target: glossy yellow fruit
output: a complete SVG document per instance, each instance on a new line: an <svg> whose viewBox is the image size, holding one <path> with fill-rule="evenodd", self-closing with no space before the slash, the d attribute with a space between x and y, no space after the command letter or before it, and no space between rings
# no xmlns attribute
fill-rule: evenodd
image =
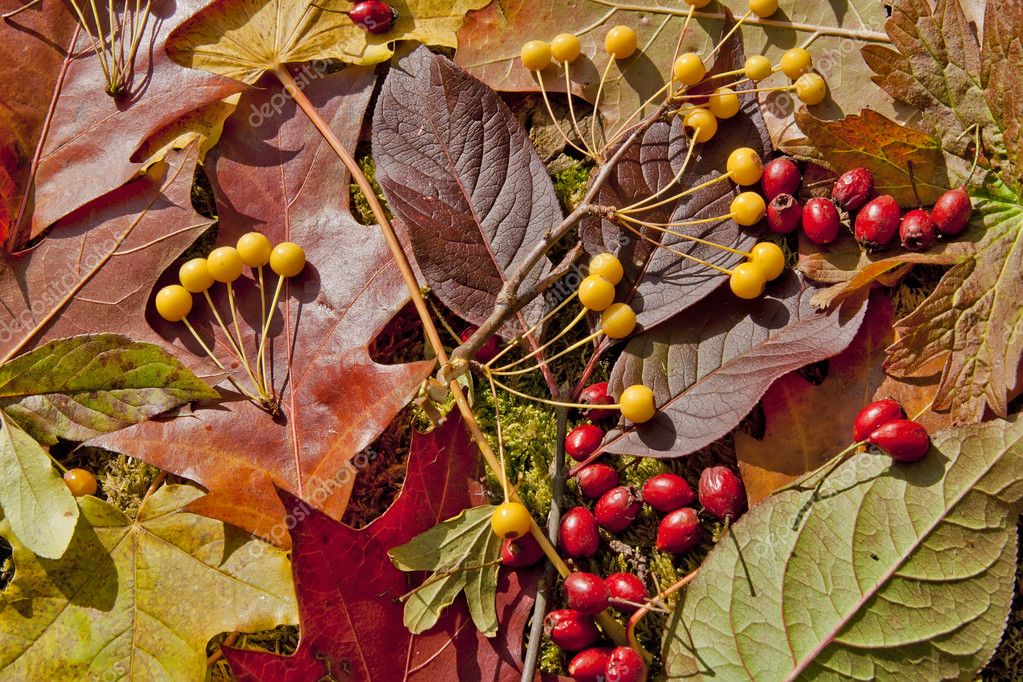
<svg viewBox="0 0 1023 682"><path fill-rule="evenodd" d="M290 242L282 242L274 247L270 255L270 265L272 270L281 277L294 277L302 271L306 262L304 250L297 244Z"/></svg>
<svg viewBox="0 0 1023 682"><path fill-rule="evenodd" d="M762 55L753 55L746 58L744 66L744 72L747 77L756 83L770 76L773 71L771 61L766 57Z"/></svg>
<svg viewBox="0 0 1023 682"><path fill-rule="evenodd" d="M746 262L734 267L729 280L731 290L737 297L748 300L756 298L762 294L767 280L765 273L760 266L752 262Z"/></svg>
<svg viewBox="0 0 1023 682"><path fill-rule="evenodd" d="M823 77L815 73L806 73L799 77L795 82L795 86L797 97L803 102L808 105L817 105L825 99L827 92L827 86Z"/></svg>
<svg viewBox="0 0 1023 682"><path fill-rule="evenodd" d="M624 274L623 267L619 259L613 254L606 252L598 254L592 258L589 264L589 274L600 276L607 280L613 285L617 285L621 280Z"/></svg>
<svg viewBox="0 0 1023 682"><path fill-rule="evenodd" d="M552 57L552 51L550 45L543 41L537 40L533 40L524 44L521 49L520 56L523 66L530 71L540 71L546 68L550 64Z"/></svg>
<svg viewBox="0 0 1023 682"><path fill-rule="evenodd" d="M578 296L581 304L588 309L599 312L608 308L613 302L615 294L614 285L606 279L597 275L589 275L583 279L579 286Z"/></svg>
<svg viewBox="0 0 1023 682"><path fill-rule="evenodd" d="M96 478L90 471L79 468L75 468L69 470L64 473L63 478L67 486L74 497L81 497L96 494L98 486Z"/></svg>
<svg viewBox="0 0 1023 682"><path fill-rule="evenodd" d="M767 18L774 14L778 9L778 0L749 0L749 9L760 18Z"/></svg>
<svg viewBox="0 0 1023 682"><path fill-rule="evenodd" d="M643 423L649 421L656 413L653 391L644 385L631 385L623 391L619 399L620 410L623 417L634 423Z"/></svg>
<svg viewBox="0 0 1023 682"><path fill-rule="evenodd" d="M529 532L532 520L528 509L523 505L517 502L505 502L495 508L491 521L492 530L497 536L507 539L515 539L521 537Z"/></svg>
<svg viewBox="0 0 1023 682"><path fill-rule="evenodd" d="M209 289L214 284L214 280L208 269L207 259L201 258L194 258L184 263L179 269L179 281L186 290L191 293L200 293Z"/></svg>
<svg viewBox="0 0 1023 682"><path fill-rule="evenodd" d="M755 192L743 192L734 198L730 206L730 215L733 221L743 226L752 226L762 219L766 210L766 205L762 196Z"/></svg>
<svg viewBox="0 0 1023 682"><path fill-rule="evenodd" d="M751 251L750 262L760 267L767 281L772 281L781 275L785 268L785 255L781 248L776 244L772 242L760 242L755 245Z"/></svg>
<svg viewBox="0 0 1023 682"><path fill-rule="evenodd" d="M684 124L685 128L690 130L693 138L696 142L701 143L706 142L713 138L717 131L717 119L708 109L700 108L693 108L685 115Z"/></svg>
<svg viewBox="0 0 1023 682"><path fill-rule="evenodd" d="M799 47L795 47L784 52L779 62L779 69L790 79L795 80L803 74L809 72L812 66L812 58L810 53L806 49Z"/></svg>
<svg viewBox="0 0 1023 682"><path fill-rule="evenodd" d="M560 33L550 43L551 52L554 58L563 63L571 63L575 61L579 55L581 50L580 40L574 35L567 33Z"/></svg>
<svg viewBox="0 0 1023 682"><path fill-rule="evenodd" d="M605 37L605 50L617 60L625 59L629 57L636 51L638 44L638 38L635 32L632 28L625 26L616 26L609 30Z"/></svg>
<svg viewBox="0 0 1023 682"><path fill-rule="evenodd" d="M636 326L636 314L628 304L622 303L614 303L601 313L601 329L608 338L619 339L627 337L633 332Z"/></svg>
<svg viewBox="0 0 1023 682"><path fill-rule="evenodd" d="M238 251L233 247L225 246L212 250L207 258L207 266L210 273L216 281L223 283L229 283L239 278L243 270L244 264Z"/></svg>
<svg viewBox="0 0 1023 682"><path fill-rule="evenodd" d="M759 154L751 148L741 147L731 151L726 163L726 169L731 179L739 185L748 186L757 183L761 178L763 171L763 163Z"/></svg>
<svg viewBox="0 0 1023 682"><path fill-rule="evenodd" d="M727 87L723 87L715 90L708 98L708 106L711 112L719 119L727 119L736 115L740 108L740 103L739 98L733 89Z"/></svg>
<svg viewBox="0 0 1023 682"><path fill-rule="evenodd" d="M192 295L181 285L169 285L161 289L157 294L155 300L155 305L158 313L161 317L170 322L178 322L187 316L192 307Z"/></svg>
<svg viewBox="0 0 1023 682"><path fill-rule="evenodd" d="M691 86L700 82L706 74L706 68L701 58L696 53L684 53L676 58L672 68L673 77L677 81L687 86Z"/></svg>
<svg viewBox="0 0 1023 682"><path fill-rule="evenodd" d="M250 232L241 236L238 241L236 247L243 262L247 266L251 268L257 268L266 265L269 261L272 246L266 236L257 232Z"/></svg>

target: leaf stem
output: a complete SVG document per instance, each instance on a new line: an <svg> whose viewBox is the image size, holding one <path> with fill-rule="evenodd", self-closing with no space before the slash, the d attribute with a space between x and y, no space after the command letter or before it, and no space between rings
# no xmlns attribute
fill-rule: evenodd
<svg viewBox="0 0 1023 682"><path fill-rule="evenodd" d="M626 630L628 645L643 657L648 657L648 655L635 637L635 629L638 624L650 611L654 610L654 604L663 602L665 598L687 586L698 574L699 568L693 570L682 578L649 600L629 618Z"/></svg>
<svg viewBox="0 0 1023 682"><path fill-rule="evenodd" d="M631 214L645 212L680 199L683 197L696 192L720 182L731 179L729 175L726 173L715 177L698 185L691 187L675 195L649 205L637 206L632 206L617 210L615 214Z"/></svg>

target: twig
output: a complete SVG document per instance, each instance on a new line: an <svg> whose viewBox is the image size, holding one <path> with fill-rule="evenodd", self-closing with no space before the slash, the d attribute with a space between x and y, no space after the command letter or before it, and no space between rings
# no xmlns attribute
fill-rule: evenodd
<svg viewBox="0 0 1023 682"><path fill-rule="evenodd" d="M218 647L216 651L208 657L206 665L209 668L223 657L223 647L226 646L230 647L236 642L240 635L240 632L232 630Z"/></svg>

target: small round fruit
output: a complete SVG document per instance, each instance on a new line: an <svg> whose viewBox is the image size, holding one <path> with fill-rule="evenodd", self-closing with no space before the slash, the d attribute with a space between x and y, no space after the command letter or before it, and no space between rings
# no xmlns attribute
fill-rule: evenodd
<svg viewBox="0 0 1023 682"><path fill-rule="evenodd" d="M760 154L748 147L740 147L732 151L729 155L726 162L726 169L731 179L739 185L747 186L752 185L759 181L763 173L763 164Z"/></svg>
<svg viewBox="0 0 1023 682"><path fill-rule="evenodd" d="M737 94L732 88L726 87L719 87L708 98L707 105L716 118L721 119L728 119L736 115L740 108L740 102Z"/></svg>
<svg viewBox="0 0 1023 682"><path fill-rule="evenodd" d="M729 468L722 466L716 466L705 469L701 474L698 486L698 497L705 511L720 519L730 518L734 521L745 511L747 502L745 489L741 480Z"/></svg>
<svg viewBox="0 0 1023 682"><path fill-rule="evenodd" d="M746 58L744 65L744 73L746 77L755 82L758 82L770 76L773 71L773 67L770 60L766 56L760 55L752 55Z"/></svg>
<svg viewBox="0 0 1023 682"><path fill-rule="evenodd" d="M605 37L605 50L617 60L622 60L628 58L636 51L638 44L638 38L634 30L630 27L618 25L609 30Z"/></svg>
<svg viewBox="0 0 1023 682"><path fill-rule="evenodd" d="M767 206L766 217L768 227L774 232L780 234L788 234L798 229L802 220L803 209L793 195L786 193L776 195Z"/></svg>
<svg viewBox="0 0 1023 682"><path fill-rule="evenodd" d="M598 382L588 386L579 393L579 401L585 404L594 405L611 405L615 403L615 399L608 394L608 382ZM600 409L590 409L584 412L584 416L593 421L601 421L613 418L617 416L616 410Z"/></svg>
<svg viewBox="0 0 1023 682"><path fill-rule="evenodd" d="M387 3L380 0L363 0L355 5L348 13L349 18L362 29L373 34L382 34L390 30L398 14Z"/></svg>
<svg viewBox="0 0 1023 682"><path fill-rule="evenodd" d="M90 471L80 468L73 468L64 473L63 478L72 495L77 498L89 495L94 495L97 491L97 482L96 478Z"/></svg>
<svg viewBox="0 0 1023 682"><path fill-rule="evenodd" d="M772 160L765 165L761 181L761 186L765 196L769 201L782 194L789 194L795 196L798 192L801 181L801 176L798 166L792 161L785 157L779 157Z"/></svg>
<svg viewBox="0 0 1023 682"><path fill-rule="evenodd" d="M298 275L303 269L306 263L304 250L297 244L290 242L282 242L274 247L271 253L270 260L271 269L281 277L289 278Z"/></svg>
<svg viewBox="0 0 1023 682"><path fill-rule="evenodd" d="M192 307L192 295L181 285L170 285L162 288L155 297L155 304L158 314L164 319L170 322L179 322L188 315Z"/></svg>
<svg viewBox="0 0 1023 682"><path fill-rule="evenodd" d="M210 274L217 282L228 283L235 281L241 276L244 266L242 259L236 248L229 246L222 246L211 251L207 258L207 266Z"/></svg>
<svg viewBox="0 0 1023 682"><path fill-rule="evenodd" d="M755 245L751 251L751 262L760 266L764 273L767 281L772 281L781 275L785 268L785 255L781 248L776 244L772 242L760 242Z"/></svg>
<svg viewBox="0 0 1023 682"><path fill-rule="evenodd" d="M514 539L522 537L530 530L532 518L527 508L520 503L509 501L497 506L494 511L491 520L492 531L500 537Z"/></svg>
<svg viewBox="0 0 1023 682"><path fill-rule="evenodd" d="M796 80L802 75L809 72L812 66L812 58L810 54L806 49L799 47L794 47L784 52L779 62L779 68L786 76L792 80Z"/></svg>
<svg viewBox="0 0 1023 682"><path fill-rule="evenodd" d="M549 612L544 619L544 630L556 646L567 651L580 651L592 645L600 639L600 634L591 616L572 609L561 609Z"/></svg>
<svg viewBox="0 0 1023 682"><path fill-rule="evenodd" d="M804 103L811 106L821 103L825 98L827 94L827 85L825 79L818 74L812 72L804 74L797 79L795 83L795 89L797 97Z"/></svg>
<svg viewBox="0 0 1023 682"><path fill-rule="evenodd" d="M582 280L579 286L578 295L581 304L592 311L602 311L606 309L613 303L615 295L615 289L613 284L602 277L595 275L589 275Z"/></svg>
<svg viewBox="0 0 1023 682"><path fill-rule="evenodd" d="M620 282L624 274L624 269L618 257L611 253L605 252L596 255L591 259L588 268L588 274L602 277L610 282L611 284L616 285Z"/></svg>
<svg viewBox="0 0 1023 682"><path fill-rule="evenodd" d="M779 0L749 0L748 6L750 10L760 18L768 18L778 10Z"/></svg>
<svg viewBox="0 0 1023 682"><path fill-rule="evenodd" d="M817 244L826 244L832 242L838 237L841 225L839 214L834 202L826 198L820 197L815 197L808 200L804 206L801 220L804 233L809 240Z"/></svg>
<svg viewBox="0 0 1023 682"><path fill-rule="evenodd" d="M898 203L891 195L880 195L869 202L857 213L854 224L854 234L857 241L864 247L869 250L884 248L894 241L899 232L901 213Z"/></svg>
<svg viewBox="0 0 1023 682"><path fill-rule="evenodd" d="M532 40L525 43L522 47L520 53L520 58L523 65L528 71L540 71L544 69L551 63L552 55L552 50L550 45L543 41L539 40Z"/></svg>
<svg viewBox="0 0 1023 682"><path fill-rule="evenodd" d="M608 656L604 674L605 682L640 682L645 674L645 665L640 655L630 647L620 646L613 649Z"/></svg>
<svg viewBox="0 0 1023 682"><path fill-rule="evenodd" d="M606 336L613 339L621 339L630 335L636 327L636 314L627 303L614 303L601 313L601 329Z"/></svg>
<svg viewBox="0 0 1023 682"><path fill-rule="evenodd" d="M697 499L694 492L684 478L672 473L663 473L651 477L646 480L642 488L642 500L658 511L663 512L670 512L693 503Z"/></svg>
<svg viewBox="0 0 1023 682"><path fill-rule="evenodd" d="M573 558L585 558L594 556L599 549L600 537L597 523L593 514L584 507L574 507L563 516L559 528L559 547L566 556Z"/></svg>
<svg viewBox="0 0 1023 682"><path fill-rule="evenodd" d="M757 192L747 191L739 194L732 201L730 207L730 215L733 221L742 226L750 226L754 225L764 217L766 210L766 205L763 198Z"/></svg>
<svg viewBox="0 0 1023 682"><path fill-rule="evenodd" d="M605 493L597 502L594 508L594 516L598 524L603 528L612 532L619 532L624 530L632 524L641 509L641 502L634 489L628 486L618 486Z"/></svg>
<svg viewBox="0 0 1023 682"><path fill-rule="evenodd" d="M533 565L543 557L544 553L538 542L531 533L527 533L519 538L506 538L502 541L501 550L501 564L513 568L523 568Z"/></svg>
<svg viewBox="0 0 1023 682"><path fill-rule="evenodd" d="M694 141L700 143L706 142L713 138L717 131L717 119L710 110L698 107L692 109L685 115L684 122L684 126L690 133Z"/></svg>
<svg viewBox="0 0 1023 682"><path fill-rule="evenodd" d="M869 436L869 443L883 451L896 461L903 462L915 462L924 457L930 449L930 438L925 428L917 422L904 419L897 419L889 422L880 427Z"/></svg>
<svg viewBox="0 0 1023 682"><path fill-rule="evenodd" d="M613 488L619 485L619 475L611 466L603 463L597 462L583 467L576 474L576 479L582 494L589 499L597 499Z"/></svg>
<svg viewBox="0 0 1023 682"><path fill-rule="evenodd" d="M551 55L560 62L565 63L572 63L577 59L581 51L581 46L578 37L573 34L567 33L561 33L554 37L550 44Z"/></svg>
<svg viewBox="0 0 1023 682"><path fill-rule="evenodd" d="M930 213L923 209L917 209L907 212L900 222L900 240L903 247L910 251L923 251L927 249L933 244L936 234L936 225Z"/></svg>
<svg viewBox="0 0 1023 682"><path fill-rule="evenodd" d="M693 508L683 507L667 514L659 523L656 539L656 546L658 550L675 554L680 554L690 551L700 544L702 537L702 529L697 512Z"/></svg>
<svg viewBox="0 0 1023 682"><path fill-rule="evenodd" d="M746 262L738 265L733 269L729 278L730 289L737 297L746 300L751 300L760 296L763 292L767 283L766 273L758 264L751 262Z"/></svg>
<svg viewBox="0 0 1023 682"><path fill-rule="evenodd" d="M474 358L477 362L486 363L493 359L498 353L500 340L496 335L492 335L476 352ZM475 326L469 326L461 333L459 337L462 343L466 343L479 328Z"/></svg>
<svg viewBox="0 0 1023 682"><path fill-rule="evenodd" d="M595 614L599 613L607 608L610 593L603 579L592 573L576 571L570 574L565 579L564 586L567 604L569 608L574 609L586 614Z"/></svg>
<svg viewBox="0 0 1023 682"><path fill-rule="evenodd" d="M631 604L615 603L615 599L635 603L643 603L649 595L642 580L633 573L615 573L604 578L611 597L611 603L624 613L631 613L639 608Z"/></svg>
<svg viewBox="0 0 1023 682"><path fill-rule="evenodd" d="M200 293L207 290L212 287L215 281L208 269L207 262L205 258L200 257L191 259L183 264L179 270L179 280L184 288L191 293Z"/></svg>
<svg viewBox="0 0 1023 682"><path fill-rule="evenodd" d="M842 174L833 185L831 192L832 199L845 210L850 212L858 210L868 202L872 196L874 183L872 174L866 167L856 167Z"/></svg>
<svg viewBox="0 0 1023 682"><path fill-rule="evenodd" d="M672 73L675 80L686 86L691 86L700 82L706 73L706 68L701 58L697 54L689 52L679 55L673 63Z"/></svg>
<svg viewBox="0 0 1023 682"><path fill-rule="evenodd" d="M257 232L250 232L241 236L237 241L236 248L244 264L251 268L257 268L266 265L269 261L272 247L266 236Z"/></svg>
<svg viewBox="0 0 1023 682"><path fill-rule="evenodd" d="M932 207L932 215L937 229L943 236L954 237L964 231L968 224L972 213L972 202L964 186L944 192Z"/></svg>
<svg viewBox="0 0 1023 682"><path fill-rule="evenodd" d="M894 399L882 399L870 403L862 408L855 418L852 435L855 442L862 442L867 440L873 432L888 422L905 418L904 408Z"/></svg>
<svg viewBox="0 0 1023 682"><path fill-rule="evenodd" d="M606 647L593 647L581 651L572 658L568 666L568 671L571 678L577 682L603 682L604 678L607 659L611 649Z"/></svg>
<svg viewBox="0 0 1023 682"><path fill-rule="evenodd" d="M637 384L628 387L623 391L619 399L620 412L624 418L634 423L644 423L652 419L656 412L653 393L651 389L641 384Z"/></svg>
<svg viewBox="0 0 1023 682"><path fill-rule="evenodd" d="M571 430L565 438L565 451L576 461L584 461L599 448L605 434L603 430L591 424L582 424Z"/></svg>

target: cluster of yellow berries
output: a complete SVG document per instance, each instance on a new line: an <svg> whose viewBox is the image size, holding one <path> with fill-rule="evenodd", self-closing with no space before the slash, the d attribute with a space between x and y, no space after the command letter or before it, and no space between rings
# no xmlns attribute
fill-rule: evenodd
<svg viewBox="0 0 1023 682"><path fill-rule="evenodd" d="M601 331L611 339L622 339L632 333L636 325L636 314L627 303L614 303L616 292L615 288L624 276L624 269L619 259L611 253L601 253L592 258L589 265L589 273L581 282L578 289L579 302L589 310L601 313Z"/></svg>

